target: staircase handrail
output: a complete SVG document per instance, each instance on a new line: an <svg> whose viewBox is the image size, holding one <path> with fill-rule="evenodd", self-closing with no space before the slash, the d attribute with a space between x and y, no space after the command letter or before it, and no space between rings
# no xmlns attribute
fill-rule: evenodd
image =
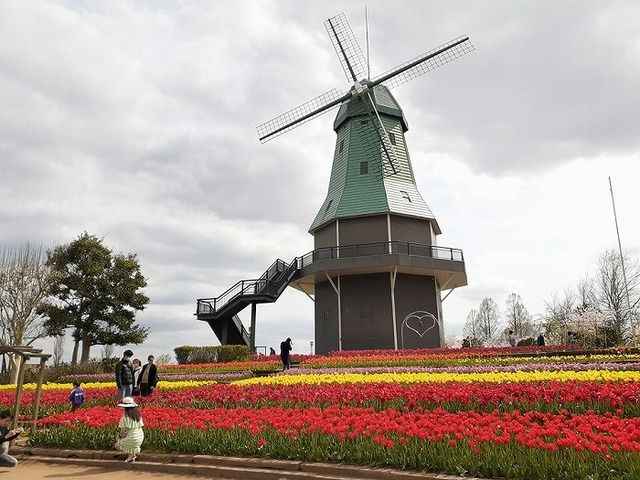
<svg viewBox="0 0 640 480"><path fill-rule="evenodd" d="M243 295L267 294L271 294L271 290L279 290L276 283L274 289L270 288L274 283L274 279L278 277L289 265L281 259L277 259L258 279L247 279L239 281L223 293L217 297L207 298L198 300L198 313L215 313L235 299Z"/></svg>
<svg viewBox="0 0 640 480"><path fill-rule="evenodd" d="M245 343L249 344L250 342L250 337L249 333L244 326L241 321L238 315L237 314L232 317L232 319L245 342Z"/></svg>

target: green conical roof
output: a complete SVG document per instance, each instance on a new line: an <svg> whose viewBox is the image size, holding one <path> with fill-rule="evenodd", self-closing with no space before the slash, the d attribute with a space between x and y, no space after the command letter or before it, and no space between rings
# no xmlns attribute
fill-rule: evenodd
<svg viewBox="0 0 640 480"><path fill-rule="evenodd" d="M374 127L378 117L369 113L371 110L368 98L356 95L341 105L334 123L334 129L337 135L333 164L327 196L310 228L311 233L326 224L336 219L389 213L427 219L431 220L436 234L441 233L435 218L417 189L409 155L403 134L409 129L401 108L386 87L378 85L369 92L384 127L395 144L394 148L397 159L394 165L396 172L392 172L381 154L381 141Z"/></svg>

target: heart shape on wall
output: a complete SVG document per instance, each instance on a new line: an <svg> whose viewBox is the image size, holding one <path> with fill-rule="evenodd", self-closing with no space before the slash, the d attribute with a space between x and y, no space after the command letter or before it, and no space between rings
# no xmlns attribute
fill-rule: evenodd
<svg viewBox="0 0 640 480"><path fill-rule="evenodd" d="M416 333L421 338L429 331L437 326L439 322L430 312L418 311L408 314L403 323L406 327Z"/></svg>

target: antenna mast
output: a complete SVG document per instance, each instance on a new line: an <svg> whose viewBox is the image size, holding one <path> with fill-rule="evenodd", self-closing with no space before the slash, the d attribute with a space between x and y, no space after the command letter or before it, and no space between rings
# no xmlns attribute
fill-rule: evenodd
<svg viewBox="0 0 640 480"><path fill-rule="evenodd" d="M370 60L369 55L370 51L369 44L369 38L368 17L368 10L366 4L365 7L365 18L366 36L366 40L367 62L367 79L370 79L371 75L370 74Z"/></svg>
<svg viewBox="0 0 640 480"><path fill-rule="evenodd" d="M609 175L608 179L609 181L611 197L613 209L617 238L619 249L620 258L625 288L626 298L628 310L628 314L631 315L631 308L627 280L625 267L623 254L622 250L617 217L611 177ZM634 337L635 335L635 324L633 324L632 327L634 331ZM633 319L630 320L633 322Z"/></svg>

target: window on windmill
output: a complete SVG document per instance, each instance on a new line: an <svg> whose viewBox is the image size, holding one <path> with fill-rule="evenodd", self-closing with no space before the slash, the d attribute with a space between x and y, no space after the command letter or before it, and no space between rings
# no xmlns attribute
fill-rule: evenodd
<svg viewBox="0 0 640 480"><path fill-rule="evenodd" d="M389 139L391 144L395 146L396 144L396 139L395 134L390 132L388 135L389 135Z"/></svg>
<svg viewBox="0 0 640 480"><path fill-rule="evenodd" d="M339 147L339 153L342 153L344 148L344 140L343 138L340 142Z"/></svg>
<svg viewBox="0 0 640 480"><path fill-rule="evenodd" d="M360 125L364 125L368 124L369 120L362 120L360 123L362 124Z"/></svg>
<svg viewBox="0 0 640 480"><path fill-rule="evenodd" d="M408 200L411 204L412 202L412 201L408 192L406 191L400 191L401 196L402 198Z"/></svg>
<svg viewBox="0 0 640 480"><path fill-rule="evenodd" d="M362 161L364 162L360 162L360 174L363 175L368 174L368 161Z"/></svg>
<svg viewBox="0 0 640 480"><path fill-rule="evenodd" d="M332 198L328 203L325 210L325 213L328 212L329 208L330 208L332 203Z"/></svg>

